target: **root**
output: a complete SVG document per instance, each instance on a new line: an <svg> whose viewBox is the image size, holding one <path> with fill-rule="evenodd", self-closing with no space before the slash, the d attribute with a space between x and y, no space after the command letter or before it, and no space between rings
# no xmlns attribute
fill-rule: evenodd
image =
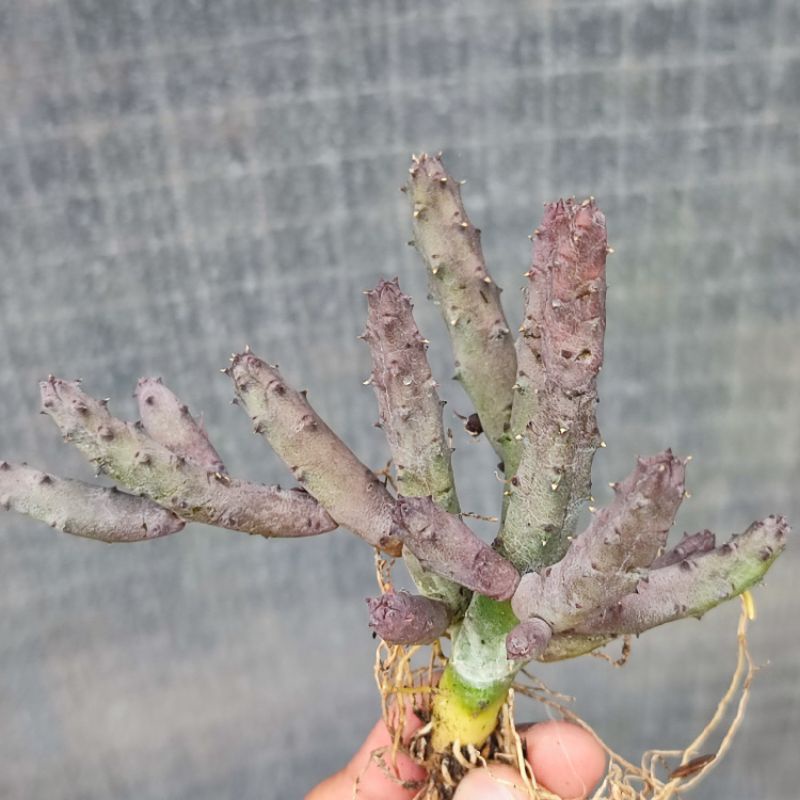
<svg viewBox="0 0 800 800"><path fill-rule="evenodd" d="M391 486L392 490L397 494L397 486L396 481L392 473L393 462L390 458L382 469L372 471L374 475L379 478L383 478L383 486Z"/></svg>
<svg viewBox="0 0 800 800"><path fill-rule="evenodd" d="M609 756L609 765L606 776L592 796L592 800L670 800L691 790L722 760L743 720L753 679L757 669L749 653L746 635L748 619L752 617L748 598L743 598L737 633L738 646L736 664L728 687L718 704L714 714L698 736L684 750L668 750L654 749L644 752L639 766L634 765L612 750L587 723L565 705L572 699L554 695L539 681L533 678L532 685L517 686L517 691L531 697L589 732ZM699 754L708 744L715 733L721 733L721 740L716 749L710 746L708 752ZM723 723L732 708L733 715L726 728ZM532 676L525 672L526 677L531 681ZM544 795L531 794L538 798Z"/></svg>
<svg viewBox="0 0 800 800"><path fill-rule="evenodd" d="M606 653L598 651L592 651L590 655L605 661L617 668L624 667L629 658L631 651L631 643L632 637L628 635L623 637L623 643L620 656L616 659L614 659Z"/></svg>
<svg viewBox="0 0 800 800"><path fill-rule="evenodd" d="M500 763L514 765L532 800L558 800L557 796L538 785L526 757L525 746L514 725L514 694L522 694L533 699L561 717L582 727L592 735L607 754L610 763L605 776L590 800L672 800L692 789L722 760L743 720L756 667L748 651L746 632L748 620L753 618L751 597L743 597L737 633L738 648L735 668L729 684L712 717L696 738L682 750L651 749L644 753L638 766L628 761L611 749L587 723L567 706L573 699L552 691L528 671L522 669L520 682L515 683L502 709L496 730L481 748L455 742L447 753L434 752L430 744L432 699L438 676L448 662L438 642L430 646L391 646L381 643L376 653L375 676L381 699L383 718L392 736L392 745L372 753L372 759L397 783L417 790L413 800L450 800L460 780L472 769ZM404 782L397 775L396 760L399 753L404 753L429 772L424 784ZM379 560L378 571L380 588L390 585L390 564ZM413 711L423 722L423 726L413 732L407 729ZM630 650L626 642L620 659L605 658L615 666L622 666ZM353 790L353 800L359 799L357 780ZM720 743L715 747L710 741L716 733Z"/></svg>

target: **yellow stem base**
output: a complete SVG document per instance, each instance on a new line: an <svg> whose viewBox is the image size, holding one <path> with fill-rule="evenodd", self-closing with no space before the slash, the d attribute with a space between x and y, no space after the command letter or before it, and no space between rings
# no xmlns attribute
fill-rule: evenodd
<svg viewBox="0 0 800 800"><path fill-rule="evenodd" d="M507 697L511 680L499 682L484 688L478 689L465 683L458 675L452 665L448 665L441 678L433 701L433 727L431 743L435 752L444 752L449 749L455 741L462 745L471 744L479 748L495 730L500 710Z"/></svg>

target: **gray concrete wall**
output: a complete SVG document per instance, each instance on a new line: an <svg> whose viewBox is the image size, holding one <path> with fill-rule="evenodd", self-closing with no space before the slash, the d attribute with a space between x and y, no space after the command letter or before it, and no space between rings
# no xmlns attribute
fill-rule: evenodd
<svg viewBox="0 0 800 800"><path fill-rule="evenodd" d="M470 409L450 375L439 318L425 302L424 276L409 247L408 212L398 191L411 151L445 149L452 172L467 180L466 199L513 320L519 320L518 293L541 203L563 194L596 195L610 220L609 324L599 420L609 447L596 459L597 500L607 500L606 482L628 473L634 455L670 446L694 457L689 477L694 496L680 513L677 532L709 526L725 535L774 510L800 522L798 198L800 17L796 0L485 2L240 0L2 0L0 10L0 444L1 455L88 479L92 472L37 412L37 381L50 372L79 377L121 415L134 416L131 388L141 374L159 374L199 412L233 473L286 484L287 473L250 430L219 367L245 342L282 367L365 460L378 467L386 458L367 387L368 351L357 340L365 309L361 290L393 274L418 298L417 315L452 412ZM173 800L295 798L347 758L378 713L363 597L374 590L371 553L344 531L305 542L259 541L198 526L156 543L114 548L55 534L45 526L8 514L0 518L0 798ZM575 707L626 755L686 743L709 717L733 667L736 606L642 637L624 671L590 659L540 670L553 687L579 696ZM730 755L696 798L785 800L797 796L798 665L797 546L794 542L756 597L759 611L751 646L761 664L746 724ZM456 438L463 505L484 514L497 510L498 491L488 446Z"/></svg>

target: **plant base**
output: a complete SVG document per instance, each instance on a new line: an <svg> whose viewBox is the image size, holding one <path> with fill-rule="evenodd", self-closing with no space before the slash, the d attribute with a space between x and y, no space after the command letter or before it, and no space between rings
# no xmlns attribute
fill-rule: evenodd
<svg viewBox="0 0 800 800"><path fill-rule="evenodd" d="M391 777L398 775L394 765L398 753L404 753L428 771L427 781L409 787L417 790L413 800L451 800L458 784L471 769L499 763L513 765L519 772L521 782L534 800L558 800L556 795L537 785L526 758L524 741L517 734L514 722L514 695L522 694L546 706L550 716L555 714L588 730L598 741L609 757L609 765L605 778L592 796L593 800L671 800L693 788L721 761L743 719L756 667L749 654L746 635L748 621L754 617L751 596L744 595L738 628L736 665L728 688L707 725L687 747L681 750L650 750L644 753L638 766L625 760L604 743L591 727L567 706L573 699L553 692L526 670L521 673L523 680L515 683L500 711L496 728L481 747L454 742L442 751L434 747L434 724L432 720L432 702L439 677L448 662L438 642L430 646L391 646L381 642L376 652L375 675L381 698L383 718L393 738L393 745L373 753L373 758ZM412 734L406 729L411 710L425 723ZM619 667L625 660L606 659ZM387 576L384 570L379 579L384 586ZM357 783L352 797L358 798Z"/></svg>

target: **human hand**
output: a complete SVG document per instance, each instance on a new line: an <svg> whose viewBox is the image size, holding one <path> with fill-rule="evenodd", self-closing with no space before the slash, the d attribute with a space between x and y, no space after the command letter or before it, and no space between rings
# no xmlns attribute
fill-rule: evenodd
<svg viewBox="0 0 800 800"><path fill-rule="evenodd" d="M577 725L560 721L547 721L518 731L527 745L527 753L537 783L566 800L584 800L606 772L606 757L601 747L590 734ZM378 722L349 764L321 783L307 795L306 800L352 800L354 781L359 778L358 800L411 800L416 792L412 789L405 789L387 777L379 765L370 756L374 750L388 746L391 738L383 722ZM528 796L515 769L507 765L497 764L486 768L476 768L465 777L455 793L454 800L527 800ZM410 781L423 780L425 771L407 757L399 755L397 762L400 779ZM415 718L417 728L421 723Z"/></svg>

